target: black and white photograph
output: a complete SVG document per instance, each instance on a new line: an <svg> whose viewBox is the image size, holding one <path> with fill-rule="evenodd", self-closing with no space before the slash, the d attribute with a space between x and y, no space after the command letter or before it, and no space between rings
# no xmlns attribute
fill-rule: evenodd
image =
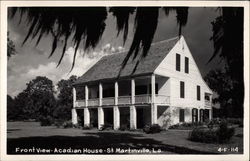
<svg viewBox="0 0 250 161"><path fill-rule="evenodd" d="M225 5L187 4L167 5L169 3L146 5L137 2L126 5L115 2L86 5L82 0L80 4L70 6L62 5L58 0L56 4L43 5L38 3L17 5L13 3L4 6L6 12L4 24L6 28L2 30L1 47L5 49L1 54L1 63L5 61L1 74L1 104L1 124L6 128L1 128L1 147L6 148L1 153L7 160L16 156L51 157L56 156L72 156L86 157L90 156L117 157L135 156L154 157L160 156L164 158L191 155L195 160L205 156L222 157L226 160L239 157L242 161L249 160L249 124L249 61L249 34L249 2L240 1L231 5L225 1Z"/></svg>

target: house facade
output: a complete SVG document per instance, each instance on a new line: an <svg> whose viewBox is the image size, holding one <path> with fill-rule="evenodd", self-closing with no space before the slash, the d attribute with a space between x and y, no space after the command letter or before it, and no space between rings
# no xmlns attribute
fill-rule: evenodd
<svg viewBox="0 0 250 161"><path fill-rule="evenodd" d="M122 127L133 129L142 128L146 125L159 124L162 128L167 128L171 125L179 123L205 121L212 118L212 91L207 85L203 79L183 36L167 40L152 44L147 56L141 59L141 53L136 57L131 56L125 65L123 63L126 56L127 52L118 53L102 57L99 61L74 83L73 94L72 123L76 125L80 112L85 126L95 126L99 128L106 125L111 125L114 129L118 129Z"/></svg>

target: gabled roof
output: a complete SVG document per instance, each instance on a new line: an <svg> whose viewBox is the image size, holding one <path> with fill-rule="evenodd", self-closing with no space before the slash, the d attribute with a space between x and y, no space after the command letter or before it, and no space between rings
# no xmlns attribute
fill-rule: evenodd
<svg viewBox="0 0 250 161"><path fill-rule="evenodd" d="M107 56L103 56L98 62L79 78L74 84L74 85L87 83L90 82L94 82L104 80L110 80L119 78L130 77L134 77L140 75L152 74L160 63L166 57L169 52L175 45L179 39L179 36L174 38L162 41L152 44L150 49L146 57L144 57L139 61L138 61L141 57L142 52L139 52L136 58L133 61L133 55L130 57L125 67L123 69L122 66L123 60L124 60L128 52L127 51L125 52L113 54ZM136 66L137 63L137 68Z"/></svg>

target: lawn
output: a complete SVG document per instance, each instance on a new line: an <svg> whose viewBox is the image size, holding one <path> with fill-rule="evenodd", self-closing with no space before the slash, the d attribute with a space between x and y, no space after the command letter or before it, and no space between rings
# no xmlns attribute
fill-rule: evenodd
<svg viewBox="0 0 250 161"><path fill-rule="evenodd" d="M8 122L7 127L7 154L14 154L67 154L71 153L74 154L78 153L91 154L139 154L212 154L243 154L243 136L242 138L243 128L236 128L236 134L228 144L208 144L189 141L188 139L189 130L172 130L162 131L161 133L153 134L146 134L141 131L115 131L111 130L103 131L98 131L97 129L85 130L73 128L64 129L52 126L46 127L42 127L36 122ZM224 151L217 151L220 147ZM238 152L234 151L238 146Z"/></svg>

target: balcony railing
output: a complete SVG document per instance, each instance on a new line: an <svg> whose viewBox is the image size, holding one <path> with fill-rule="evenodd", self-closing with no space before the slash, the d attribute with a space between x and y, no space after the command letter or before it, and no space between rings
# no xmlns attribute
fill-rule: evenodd
<svg viewBox="0 0 250 161"><path fill-rule="evenodd" d="M151 103L151 95L149 94L146 94L142 95L135 95L135 102L136 104L147 103Z"/></svg>
<svg viewBox="0 0 250 161"><path fill-rule="evenodd" d="M102 101L102 105L114 105L114 99L115 101L114 97L105 97L107 98L103 98Z"/></svg>
<svg viewBox="0 0 250 161"><path fill-rule="evenodd" d="M124 104L131 104L131 96L119 96L118 99L118 103L119 105Z"/></svg>
<svg viewBox="0 0 250 161"><path fill-rule="evenodd" d="M88 106L98 106L99 104L99 99L97 98L93 98L95 99L89 99L88 102Z"/></svg>
<svg viewBox="0 0 250 161"><path fill-rule="evenodd" d="M75 102L75 106L78 107L85 107L85 100L76 100Z"/></svg>
<svg viewBox="0 0 250 161"><path fill-rule="evenodd" d="M213 106L212 105L211 101L207 100L205 100L205 106L209 107Z"/></svg>
<svg viewBox="0 0 250 161"><path fill-rule="evenodd" d="M150 94L144 94L142 95L135 95L135 104L147 104L152 102L152 99ZM155 103L160 104L170 104L170 96L160 95L156 94L155 97ZM118 99L118 105L130 105L131 103L131 96L119 96ZM115 98L113 97L105 97L107 98L102 98L102 105L114 105L115 103ZM89 99L88 102L88 106L99 106L99 98L95 98L93 99ZM77 107L84 107L86 106L85 101L86 100L76 100L75 105ZM211 106L211 104L208 100L208 102L206 102L206 106Z"/></svg>

